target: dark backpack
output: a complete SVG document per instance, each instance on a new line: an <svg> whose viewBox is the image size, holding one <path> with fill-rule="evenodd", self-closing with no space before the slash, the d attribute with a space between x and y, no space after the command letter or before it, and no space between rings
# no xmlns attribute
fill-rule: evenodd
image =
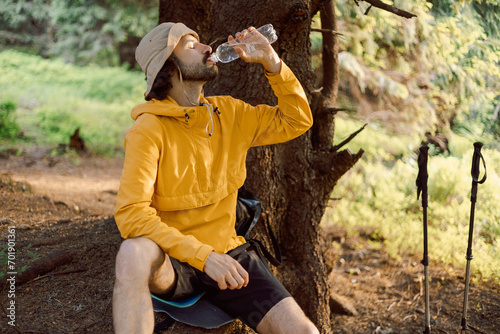
<svg viewBox="0 0 500 334"><path fill-rule="evenodd" d="M267 220L266 223L266 227L272 243L273 245L275 255L272 255L267 249L259 240L249 237L251 231L261 219L262 207L258 198L243 185L238 191L238 194L236 210L236 219L235 228L238 235L244 237L247 242L248 247L252 245L262 259L266 258L270 263L276 266L281 265L281 255L278 243Z"/></svg>

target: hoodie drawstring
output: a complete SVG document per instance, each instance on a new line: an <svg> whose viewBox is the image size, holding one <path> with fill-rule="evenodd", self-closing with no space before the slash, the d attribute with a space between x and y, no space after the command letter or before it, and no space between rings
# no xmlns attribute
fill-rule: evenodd
<svg viewBox="0 0 500 334"><path fill-rule="evenodd" d="M206 133L209 137L212 136L214 127L214 123L213 116L214 112L215 112L220 115L221 113L217 107L214 109L212 105L208 103L203 103L200 105L206 107L207 110L209 115L209 119L206 125ZM188 122L190 118L189 113L193 112L194 111L190 111L184 110L185 118L185 122Z"/></svg>
<svg viewBox="0 0 500 334"><path fill-rule="evenodd" d="M203 103L202 105L206 107L209 114L209 119L206 125L206 132L208 136L212 136L213 132L214 125L213 116L214 109L212 105L210 104ZM210 125L210 132L208 129ZM216 109L217 111L217 108Z"/></svg>

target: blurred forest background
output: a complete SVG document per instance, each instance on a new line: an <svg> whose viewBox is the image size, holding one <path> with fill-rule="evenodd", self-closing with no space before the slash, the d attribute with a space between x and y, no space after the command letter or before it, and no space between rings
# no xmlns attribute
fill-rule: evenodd
<svg viewBox="0 0 500 334"><path fill-rule="evenodd" d="M336 115L335 141L339 142L366 123L367 127L347 146L352 151L365 150L364 156L339 182L332 193L330 207L323 218L323 225L340 224L353 234L360 227L371 227L373 245L386 247L396 259L404 253L421 252L421 207L416 198L417 152L422 142L430 144L429 171L429 252L431 260L455 267L464 265L469 221L470 171L474 141L482 141L489 179L479 189L476 209L473 269L479 278L500 278L500 53L500 0L433 0L393 1L395 6L416 14L417 18L409 20L381 10L368 9L369 5L361 1L337 0L340 75L339 106L344 110ZM128 113L132 107L144 101L145 80L133 57L139 39L158 23L158 2L150 0L3 0L0 9L0 150L21 153L28 146L53 147L52 155L66 155L78 164L78 154L65 148L77 128L90 154L106 156L122 155L124 135L133 122ZM315 69L321 69L321 33L312 29L310 37ZM319 17L312 28L320 28Z"/></svg>

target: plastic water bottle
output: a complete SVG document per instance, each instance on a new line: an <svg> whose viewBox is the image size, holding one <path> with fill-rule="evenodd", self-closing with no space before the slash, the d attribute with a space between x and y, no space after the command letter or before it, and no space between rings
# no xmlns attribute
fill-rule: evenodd
<svg viewBox="0 0 500 334"><path fill-rule="evenodd" d="M256 29L266 40L256 34L255 31L249 32L242 40L235 39L236 44L231 44L228 42L221 44L211 56L213 61L217 62L228 63L240 57L234 49L235 46L243 49L248 54L260 49L270 44L274 43L277 39L276 31L271 24L268 24Z"/></svg>

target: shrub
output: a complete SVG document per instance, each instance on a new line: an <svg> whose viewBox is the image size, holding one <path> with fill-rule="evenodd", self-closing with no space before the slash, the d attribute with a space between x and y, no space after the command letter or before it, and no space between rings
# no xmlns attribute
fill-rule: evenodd
<svg viewBox="0 0 500 334"><path fill-rule="evenodd" d="M0 139L12 140L19 137L20 133L20 129L17 123L16 112L16 104L10 101L6 101L4 102L0 102Z"/></svg>

